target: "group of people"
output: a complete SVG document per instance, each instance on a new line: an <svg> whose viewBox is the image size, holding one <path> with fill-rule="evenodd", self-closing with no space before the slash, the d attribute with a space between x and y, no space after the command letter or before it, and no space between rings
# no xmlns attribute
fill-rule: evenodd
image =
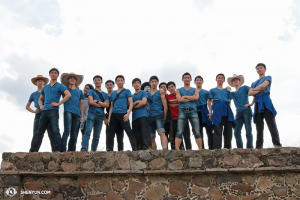
<svg viewBox="0 0 300 200"><path fill-rule="evenodd" d="M237 148L244 148L241 136L241 129L245 124L247 144L245 148L253 148L252 126L251 119L256 124L257 134L256 148L263 148L264 119L268 125L274 147L281 147L278 130L275 119L276 112L270 97L270 92L272 80L270 76L265 76L266 64L260 63L255 67L260 79L252 83L251 87L244 85L244 75L234 75L226 80L230 86L224 87L225 75L221 73L216 76L217 87L207 90L203 89L204 79L200 75L194 78L195 87L191 87L192 75L186 72L182 75L183 87L176 89L176 84L172 81L159 83L159 77L151 76L148 82L142 83L139 78L134 78L131 83L135 91L132 95L129 89L124 88L125 77L121 75L116 76L115 80L106 80L105 85L107 92L102 91L101 87L103 80L101 76L97 75L93 77L94 86L90 84L86 84L83 91L78 88L83 80L83 75L72 73L65 73L61 75L61 83L56 82L59 76L59 70L53 67L49 72L50 79L40 75L31 79L32 83L37 86L37 91L31 94L25 109L35 114L32 139L30 153L39 151L45 131L47 130L53 152L76 151L76 146L79 130L82 132L81 151L88 151L91 134L93 129L93 138L90 148L92 152L97 150L103 123L106 125L106 151L114 151L114 139L116 134L118 151L123 151L124 130L128 137L133 151L151 149L157 149L155 138L157 132L160 137L162 148L167 150L169 141L171 149L192 149L191 144L189 122L190 122L198 149L204 148L203 135L203 128L205 128L208 142L208 149L222 149L222 137L224 138L223 148L231 149L232 133L234 129ZM59 127L59 107L64 103L64 131L61 137ZM232 98L235 104L236 110L235 118L230 106ZM34 101L35 111L29 107ZM253 101L249 103L248 96L253 96ZM130 124L129 117L132 112L132 124ZM251 107L255 103L253 116ZM235 87L235 91L231 91L231 87ZM118 89L113 90L116 84Z"/></svg>

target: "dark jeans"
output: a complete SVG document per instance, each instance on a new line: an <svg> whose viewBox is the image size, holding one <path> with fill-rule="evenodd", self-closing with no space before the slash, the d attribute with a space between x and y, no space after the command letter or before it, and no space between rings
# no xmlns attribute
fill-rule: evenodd
<svg viewBox="0 0 300 200"><path fill-rule="evenodd" d="M126 113L113 113L111 114L110 123L108 129L107 135L106 142L107 151L113 151L114 141L114 135L116 132L117 127L120 126L124 129L128 137L133 151L135 151L137 150L137 146L136 139L130 126L130 124L129 120L125 122L124 122L123 118Z"/></svg>
<svg viewBox="0 0 300 200"><path fill-rule="evenodd" d="M151 149L152 143L151 145L150 131L148 119L148 117L140 117L132 122L132 129L135 136L138 150L144 150Z"/></svg>
<svg viewBox="0 0 300 200"><path fill-rule="evenodd" d="M52 109L50 110L44 110L40 116L38 128L36 134L33 138L31 146L30 152L38 152L43 140L44 134L49 124L51 127L52 131L48 133L50 139L52 150L53 151L60 151L61 139L61 137L59 127L59 113L58 109Z"/></svg>
<svg viewBox="0 0 300 200"><path fill-rule="evenodd" d="M216 149L221 149L222 145L222 133L223 131L224 141L224 148L231 149L232 131L232 122L230 121L228 121L228 117L222 117L222 118L221 122L217 125L214 125L213 145L213 148ZM224 130L223 128L224 125Z"/></svg>
<svg viewBox="0 0 300 200"><path fill-rule="evenodd" d="M208 140L208 144L209 150L213 150L213 135L211 127L209 127L206 123L202 123L202 118L201 111L199 112L198 113L200 128L200 133L202 140L202 148L205 149L204 142L203 128L205 127Z"/></svg>
<svg viewBox="0 0 300 200"><path fill-rule="evenodd" d="M76 151L76 146L79 129L80 125L80 120L82 118L78 115L70 112L64 112L64 130L61 142L61 152L65 152L67 149L66 147L69 135L70 135L70 138L68 144L68 151Z"/></svg>
<svg viewBox="0 0 300 200"><path fill-rule="evenodd" d="M257 108L255 118L256 123L257 135L256 148L259 149L263 148L263 141L264 121L263 122L264 118L266 122L269 129L270 134L271 134L273 145L280 146L280 147L282 146L280 142L279 134L276 123L275 118L272 112L266 108L265 107L265 111L262 113L258 113L258 105Z"/></svg>
<svg viewBox="0 0 300 200"><path fill-rule="evenodd" d="M188 122L186 122L185 127L183 133L183 137L185 145L185 147L184 146L182 141L179 148L180 149L184 150L185 148L186 146L186 150L191 150L192 148L191 140L190 135L190 130ZM174 136L175 136L177 131L178 125L178 120L172 120L173 132ZM174 145L174 149L176 149L175 147Z"/></svg>
<svg viewBox="0 0 300 200"><path fill-rule="evenodd" d="M116 132L115 134L117 139L118 147L118 151L122 151L124 149L123 145L124 131L121 126L119 126L116 128ZM108 127L106 124L106 140L108 137ZM114 148L113 146L112 148ZM114 144L113 145L114 147Z"/></svg>
<svg viewBox="0 0 300 200"><path fill-rule="evenodd" d="M252 127L251 123L252 117L252 112L251 108L249 109L247 109L237 112L235 118L236 126L234 129L234 133L236 141L237 148L243 148L243 142L241 136L241 130L243 126L243 124L245 124L246 136L247 141L246 148L253 148L253 144Z"/></svg>

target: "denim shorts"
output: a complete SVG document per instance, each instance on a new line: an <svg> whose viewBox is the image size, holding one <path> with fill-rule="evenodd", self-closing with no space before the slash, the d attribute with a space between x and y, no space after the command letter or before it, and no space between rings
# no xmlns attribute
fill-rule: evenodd
<svg viewBox="0 0 300 200"><path fill-rule="evenodd" d="M155 131L157 131L159 133L163 132L164 133L165 133L164 124L163 115L158 115L160 116L149 116L148 118L149 122L150 134L151 138L154 138L156 136Z"/></svg>

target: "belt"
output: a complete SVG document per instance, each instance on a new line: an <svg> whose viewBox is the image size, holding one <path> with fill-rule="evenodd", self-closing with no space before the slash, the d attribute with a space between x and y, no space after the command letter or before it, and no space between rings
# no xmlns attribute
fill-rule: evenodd
<svg viewBox="0 0 300 200"><path fill-rule="evenodd" d="M185 107L187 108L182 108L179 110L187 111L196 110L194 108L190 107Z"/></svg>

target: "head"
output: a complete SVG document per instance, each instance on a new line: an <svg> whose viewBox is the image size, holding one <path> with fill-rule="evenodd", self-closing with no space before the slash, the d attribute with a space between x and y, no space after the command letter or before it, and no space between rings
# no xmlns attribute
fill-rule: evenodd
<svg viewBox="0 0 300 200"><path fill-rule="evenodd" d="M117 77L116 75L115 81L118 87L118 88L122 88L125 82L125 79L123 75L118 75Z"/></svg>
<svg viewBox="0 0 300 200"><path fill-rule="evenodd" d="M39 87L43 87L45 83L44 79L37 79L36 81L36 85Z"/></svg>
<svg viewBox="0 0 300 200"><path fill-rule="evenodd" d="M115 84L114 81L110 80L107 80L105 83L105 87L108 89L106 90L112 92Z"/></svg>
<svg viewBox="0 0 300 200"><path fill-rule="evenodd" d="M93 77L93 81L95 86L97 87L101 87L102 81L102 76L98 75L97 75Z"/></svg>
<svg viewBox="0 0 300 200"><path fill-rule="evenodd" d="M141 89L147 91L145 92L149 92L151 90L151 86L150 86L149 82L144 82L141 87Z"/></svg>
<svg viewBox="0 0 300 200"><path fill-rule="evenodd" d="M218 85L222 85L225 81L225 75L221 73L220 73L216 76L216 80Z"/></svg>
<svg viewBox="0 0 300 200"><path fill-rule="evenodd" d="M141 88L141 80L138 78L134 78L132 81L132 86L133 86L135 90L140 90Z"/></svg>
<svg viewBox="0 0 300 200"><path fill-rule="evenodd" d="M167 84L165 82L161 82L159 85L159 89L163 89L166 93L167 89Z"/></svg>
<svg viewBox="0 0 300 200"><path fill-rule="evenodd" d="M198 75L198 76L195 77L194 82L197 87L201 87L203 85L204 81L202 77Z"/></svg>
<svg viewBox="0 0 300 200"><path fill-rule="evenodd" d="M90 84L86 84L84 88L84 92L83 90L85 97L90 89L94 89L94 87Z"/></svg>
<svg viewBox="0 0 300 200"><path fill-rule="evenodd" d="M157 76L151 76L149 80L150 85L152 89L157 89L157 86L159 82L159 80Z"/></svg>
<svg viewBox="0 0 300 200"><path fill-rule="evenodd" d="M260 75L264 75L267 69L266 70L266 65L263 63L258 63L256 66L257 73Z"/></svg>
<svg viewBox="0 0 300 200"><path fill-rule="evenodd" d="M75 76L72 76L68 77L69 86L70 85L75 85L77 81L77 78Z"/></svg>
<svg viewBox="0 0 300 200"><path fill-rule="evenodd" d="M167 84L167 88L170 93L173 94L174 94L176 89L176 85L175 82L171 81L170 80Z"/></svg>
<svg viewBox="0 0 300 200"><path fill-rule="evenodd" d="M192 80L192 77L190 73L187 72L182 75L182 80L184 83L184 85L189 85Z"/></svg>
<svg viewBox="0 0 300 200"><path fill-rule="evenodd" d="M240 86L241 81L240 80L239 78L235 78L231 80L232 84L235 86Z"/></svg>
<svg viewBox="0 0 300 200"><path fill-rule="evenodd" d="M59 72L57 68L52 68L51 70L50 68L49 75L52 80L57 80L58 76L59 76Z"/></svg>

